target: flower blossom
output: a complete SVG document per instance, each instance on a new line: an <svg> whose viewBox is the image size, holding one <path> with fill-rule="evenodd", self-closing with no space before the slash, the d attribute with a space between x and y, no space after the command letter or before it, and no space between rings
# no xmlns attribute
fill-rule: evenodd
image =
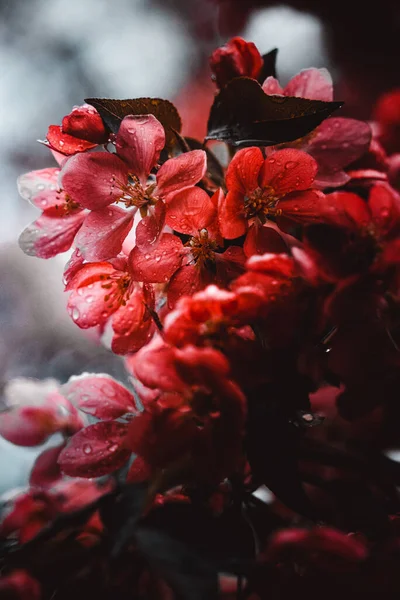
<svg viewBox="0 0 400 600"><path fill-rule="evenodd" d="M81 207L91 211L87 217L75 241L86 260L106 260L115 256L121 251L123 242L132 227L135 214L139 211L141 219L136 228L136 245L145 251L157 242L164 224L165 210L165 202L175 193L194 186L204 175L206 167L206 156L203 150L194 150L166 161L158 171L155 180L148 181L150 174L156 165L165 144L165 132L160 122L152 115L126 116L122 121L115 140L116 154L100 152L73 155L64 165L61 172L61 180L63 188L70 198Z"/></svg>

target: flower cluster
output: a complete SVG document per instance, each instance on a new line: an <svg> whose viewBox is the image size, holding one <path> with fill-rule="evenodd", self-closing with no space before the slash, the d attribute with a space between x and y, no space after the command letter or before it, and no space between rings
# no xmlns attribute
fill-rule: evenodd
<svg viewBox="0 0 400 600"><path fill-rule="evenodd" d="M31 477L31 489L19 496L3 522L1 533L24 543L53 521L56 513L68 513L76 485L89 478L80 507L90 508L74 522L74 547L110 544L135 556L138 572L109 571L107 585L131 586L133 597L146 597L151 585L167 598L166 584L179 597L210 599L218 571L244 575L252 598L276 597L285 572L287 597L299 582L309 594L310 581L341 575L355 586L370 560L372 585L381 579L383 567L374 550L380 543L385 560L393 560L399 545L397 479L379 450L400 441L391 419L398 414L400 294L400 261L399 130L398 91L380 101L372 123L328 115L334 110L332 80L326 69L307 69L294 76L284 89L276 78L270 55L262 57L254 45L236 37L213 53L210 62L218 92L211 112L223 141L205 144L181 136L171 118L171 105L158 100L112 101L98 99L73 109L60 126L50 125L46 141L59 166L28 173L19 179L20 194L44 212L20 237L21 248L28 254L46 259L72 249L63 275L71 319L82 329L95 328L114 353L123 355L131 384L125 386L106 375L84 374L43 393L36 406L11 405L0 421L0 435L15 444L36 446L58 431L64 437L61 445L46 451L37 459ZM200 553L186 574L166 558L168 523L180 523L178 541L171 542L171 552L182 552L183 538ZM229 105L231 84L249 90L248 105L242 121L236 99ZM3 585L14 586L16 597L26 574L11 570ZM117 491L98 490L95 478L117 477ZM269 506L258 500L253 492L264 485L275 495ZM253 96L266 115L264 120L251 120ZM87 568L95 578L100 565L93 559ZM185 524L195 529L192 538L184 535ZM162 584L151 568L161 565ZM237 535L230 546L218 538ZM131 488L143 500L129 501ZM200 593L189 594L188 580ZM202 576L208 581L202 588L196 578ZM215 566L203 567L204 555ZM126 536L136 541L132 550Z"/></svg>

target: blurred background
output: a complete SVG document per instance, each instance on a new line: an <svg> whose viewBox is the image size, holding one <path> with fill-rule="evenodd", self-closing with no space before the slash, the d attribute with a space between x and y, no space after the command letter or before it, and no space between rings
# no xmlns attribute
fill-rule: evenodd
<svg viewBox="0 0 400 600"><path fill-rule="evenodd" d="M163 97L175 101L185 122L185 132L200 136L205 132L206 107L211 104L214 91L207 66L208 57L214 48L236 34L256 43L262 54L278 47L278 75L283 84L300 69L312 66L329 68L335 81L336 98L346 102L342 114L368 119L374 102L379 94L398 85L400 13L398 1L382 0L372 9L364 2L325 1L271 2L263 0L69 0L4 0L0 2L0 60L1 64L0 111L1 248L0 261L0 385L17 376L39 378L53 377L63 382L72 374L84 371L106 372L124 378L122 362L70 322L65 310L66 299L62 290L62 269L68 257L62 256L46 261L24 256L17 246L17 239L21 230L39 213L18 196L15 183L18 175L27 171L54 165L50 153L35 140L44 138L49 124L58 124L74 105L83 103L84 98L93 96L124 98L143 96ZM0 491L24 482L35 453L1 442Z"/></svg>

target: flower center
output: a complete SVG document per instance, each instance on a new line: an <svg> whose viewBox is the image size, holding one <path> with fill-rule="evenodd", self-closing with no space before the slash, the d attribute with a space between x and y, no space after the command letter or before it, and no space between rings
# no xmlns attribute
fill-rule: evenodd
<svg viewBox="0 0 400 600"><path fill-rule="evenodd" d="M117 201L125 204L126 208L135 207L140 209L141 215L142 217L146 216L148 206L155 205L159 198L153 194L156 187L156 183L152 183L144 187L136 176L133 175L127 184L122 183L117 181L113 175L114 180L122 192L122 196Z"/></svg>
<svg viewBox="0 0 400 600"><path fill-rule="evenodd" d="M125 306L129 298L130 294L131 278L128 274L113 273L109 275L101 275L100 278L103 282L101 287L107 291L104 297L104 301L108 306L108 308L113 308L116 306Z"/></svg>
<svg viewBox="0 0 400 600"><path fill-rule="evenodd" d="M187 244L191 249L191 250L195 263L201 267L205 262L210 261L214 261L214 253L218 246L214 241L210 239L207 229L201 229L197 237L195 236L191 237Z"/></svg>
<svg viewBox="0 0 400 600"><path fill-rule="evenodd" d="M245 214L247 219L258 217L263 224L266 220L266 216L280 216L283 210L276 208L279 201L279 198L273 188L269 187L264 188L256 188L250 195L245 198Z"/></svg>

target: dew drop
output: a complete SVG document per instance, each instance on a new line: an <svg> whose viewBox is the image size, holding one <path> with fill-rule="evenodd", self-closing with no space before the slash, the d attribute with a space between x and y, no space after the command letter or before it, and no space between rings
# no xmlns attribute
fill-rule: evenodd
<svg viewBox="0 0 400 600"><path fill-rule="evenodd" d="M285 165L285 169L290 170L288 169L292 169L296 167L298 163L294 161L288 161Z"/></svg>
<svg viewBox="0 0 400 600"><path fill-rule="evenodd" d="M155 260L157 261L155 262L160 262L161 258L161 256L156 256Z"/></svg>
<svg viewBox="0 0 400 600"><path fill-rule="evenodd" d="M90 304L91 303L93 302L94 298L94 297L89 295L89 296L86 297L86 302Z"/></svg>
<svg viewBox="0 0 400 600"><path fill-rule="evenodd" d="M108 447L109 452L115 452L118 448L118 444L114 444L116 443L113 444Z"/></svg>
<svg viewBox="0 0 400 600"><path fill-rule="evenodd" d="M72 312L72 318L75 322L76 321L80 318L80 313L78 309L76 308L74 308Z"/></svg>
<svg viewBox="0 0 400 600"><path fill-rule="evenodd" d="M92 449L91 445L86 443L86 444L83 445L83 452L87 455L91 454L92 453Z"/></svg>
<svg viewBox="0 0 400 600"><path fill-rule="evenodd" d="M64 141L60 140L59 143L60 146L64 146Z"/></svg>
<svg viewBox="0 0 400 600"><path fill-rule="evenodd" d="M38 183L36 187L37 189L37 190L41 191L45 189L45 185L41 183L39 183L39 185Z"/></svg>
<svg viewBox="0 0 400 600"><path fill-rule="evenodd" d="M146 260L150 259L150 254L146 254L145 257Z"/></svg>

